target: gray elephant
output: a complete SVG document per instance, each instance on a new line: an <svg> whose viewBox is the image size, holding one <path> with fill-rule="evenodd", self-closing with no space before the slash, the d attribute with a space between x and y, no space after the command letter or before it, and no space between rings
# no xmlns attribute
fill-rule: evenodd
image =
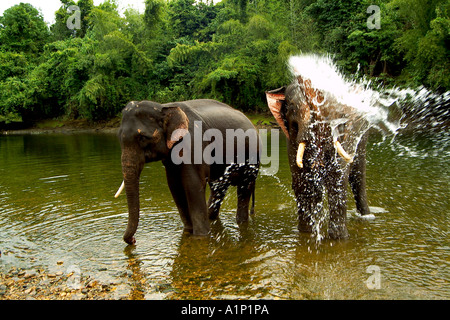
<svg viewBox="0 0 450 320"><path fill-rule="evenodd" d="M288 139L288 155L292 179L292 185L297 201L299 221L298 228L301 232L313 232L318 216L321 212L324 190L328 193L329 214L328 233L329 237L335 239L341 239L349 236L346 224L346 216L347 206L346 197L348 180L351 186L359 213L365 215L370 213L367 200L366 189L366 163L367 121L360 117L353 108L326 101L320 91L311 88L311 82L298 76L290 86L266 92L267 99L270 110ZM349 149L353 151L353 156L348 153Z"/></svg>
<svg viewBox="0 0 450 320"><path fill-rule="evenodd" d="M116 195L116 198L124 188L126 191L129 215L127 228L123 238L127 244L135 244L134 235L138 226L140 208L139 203L139 179L145 163L161 160L165 168L168 185L183 222L185 231L201 236L207 235L210 231L209 219L217 218L222 201L229 186L237 186L237 223L248 221L250 199L253 194L253 212L255 182L259 168L259 136L251 121L242 113L225 104L212 100L193 100L163 104L149 101L131 102L122 110L122 122L118 134L122 151L121 160L122 164L123 182ZM205 199L205 191L207 182L211 190L208 205Z"/></svg>

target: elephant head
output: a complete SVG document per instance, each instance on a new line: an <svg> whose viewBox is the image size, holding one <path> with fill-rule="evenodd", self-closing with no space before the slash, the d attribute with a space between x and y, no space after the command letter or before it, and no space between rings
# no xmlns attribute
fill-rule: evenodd
<svg viewBox="0 0 450 320"><path fill-rule="evenodd" d="M134 102L129 102L122 112L122 122L118 134L122 151L121 159L123 178L123 183L116 194L116 198L124 188L126 191L129 215L127 228L124 235L124 241L131 245L135 243L134 235L137 229L139 218L139 181L141 173L145 163L154 161L163 160L170 156L170 151L175 143L183 137L187 132L189 121L185 113L178 107L167 107L150 101Z"/></svg>
<svg viewBox="0 0 450 320"><path fill-rule="evenodd" d="M352 163L353 157L344 150L343 143L351 150L355 151L357 143L353 143L350 131L356 130L355 125L361 125L357 115L352 108L338 103L329 98L325 98L322 92L312 87L310 80L305 80L298 75L293 84L266 92L267 103L272 114L287 137L292 148L295 146L296 154L296 165L300 168L304 167L305 152L311 161L307 164L312 167L322 164L326 159L326 151L333 147L346 163Z"/></svg>

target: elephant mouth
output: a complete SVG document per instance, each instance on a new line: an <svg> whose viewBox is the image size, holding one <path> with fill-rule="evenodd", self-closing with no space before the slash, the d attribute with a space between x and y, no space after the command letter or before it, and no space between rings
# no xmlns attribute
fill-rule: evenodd
<svg viewBox="0 0 450 320"><path fill-rule="evenodd" d="M352 163L353 161L353 157L348 154L342 146L340 142L336 140L334 143L334 145L338 154L348 163ZM298 146L296 158L296 163L299 168L303 168L303 158L306 146L306 142L300 142Z"/></svg>

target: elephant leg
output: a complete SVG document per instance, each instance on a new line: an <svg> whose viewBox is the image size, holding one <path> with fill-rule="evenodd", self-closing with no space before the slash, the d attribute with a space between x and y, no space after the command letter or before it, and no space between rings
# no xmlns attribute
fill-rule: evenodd
<svg viewBox="0 0 450 320"><path fill-rule="evenodd" d="M184 168L181 177L181 183L183 186L186 196L189 212L189 216L192 223L193 231L193 235L203 236L209 234L210 230L210 225L208 217L208 210L205 199L206 179L202 174L201 169L199 169L199 165L189 165Z"/></svg>
<svg viewBox="0 0 450 320"><path fill-rule="evenodd" d="M250 199L253 193L255 186L255 180L244 185L238 185L237 188L237 212L236 217L237 223L241 223L246 222L248 221L249 213L249 209Z"/></svg>
<svg viewBox="0 0 450 320"><path fill-rule="evenodd" d="M352 164L350 168L349 180L352 191L355 201L357 210L361 215L365 215L370 214L370 210L368 204L366 190L366 151L367 135L365 135L360 142L357 149L356 155Z"/></svg>
<svg viewBox="0 0 450 320"><path fill-rule="evenodd" d="M317 194L313 196L304 195L297 197L298 217L298 231L306 233L312 233L314 229L316 223L316 219L320 214L322 210L322 195Z"/></svg>
<svg viewBox="0 0 450 320"><path fill-rule="evenodd" d="M293 182L292 186L296 197L298 212L298 228L299 232L312 233L316 222L315 220L322 210L323 189L322 185L318 185L312 181L309 181L306 175L299 176L295 175L293 178Z"/></svg>
<svg viewBox="0 0 450 320"><path fill-rule="evenodd" d="M189 213L189 209L184 188L180 182L180 173L176 169L172 170L166 170L166 174L169 188L171 192L173 198L177 207L182 221L184 226L184 231L191 233L193 232L193 227L191 219Z"/></svg>
<svg viewBox="0 0 450 320"><path fill-rule="evenodd" d="M346 175L339 170L335 170L338 171L330 175L333 180L328 183L328 194L330 217L328 228L328 234L331 239L345 239L349 236L346 223L347 200L346 202L347 194L347 179Z"/></svg>
<svg viewBox="0 0 450 320"><path fill-rule="evenodd" d="M211 192L208 203L208 215L210 220L214 220L218 217L220 208L222 203L230 184L228 181L223 180L221 181L214 181L209 183Z"/></svg>

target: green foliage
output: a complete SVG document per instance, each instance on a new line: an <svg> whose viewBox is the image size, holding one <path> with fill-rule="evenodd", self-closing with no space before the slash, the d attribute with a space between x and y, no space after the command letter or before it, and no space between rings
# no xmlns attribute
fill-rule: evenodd
<svg viewBox="0 0 450 320"><path fill-rule="evenodd" d="M158 25L163 21L164 13L165 8L166 10L166 5L164 1L160 0L147 0L145 1L146 5L144 16L144 21L146 26L148 30L156 31L158 27Z"/></svg>
<svg viewBox="0 0 450 320"><path fill-rule="evenodd" d="M16 77L14 76L22 77L26 75L28 71L29 63L28 59L24 54L11 52L0 52L0 79L6 79L10 77Z"/></svg>
<svg viewBox="0 0 450 320"><path fill-rule="evenodd" d="M440 0L430 1L427 6L420 8L416 1L408 0L396 0L391 4L398 9L399 19L410 22L403 25L403 33L395 40L396 48L402 53L407 64L406 68L402 70L403 76L407 83L413 85L424 85L433 89L450 90L450 75L448 72L450 64L449 56L450 44L450 3L445 0Z"/></svg>
<svg viewBox="0 0 450 320"><path fill-rule="evenodd" d="M84 37L89 27L90 16L91 12L94 7L93 0L80 0L76 2L72 0L60 0L62 5L55 13L55 22L50 28L52 35L53 40L57 41L66 39L70 37ZM80 29L69 29L67 26L67 20L75 13L69 10L69 6L76 5L80 10L81 21L80 22Z"/></svg>
<svg viewBox="0 0 450 320"><path fill-rule="evenodd" d="M25 84L19 79L14 77L10 77L0 83L0 102L2 106L2 111L0 114L0 121L7 124L11 122L21 122L22 118L20 112L20 107L23 103L23 92L25 89Z"/></svg>
<svg viewBox="0 0 450 320"><path fill-rule="evenodd" d="M30 56L34 56L41 52L49 36L48 29L39 11L29 4L25 3L21 3L6 10L0 18L0 50L5 51L23 53Z"/></svg>
<svg viewBox="0 0 450 320"><path fill-rule="evenodd" d="M438 91L450 89L449 35L450 25L448 0L368 0L346 1L324 0L224 0L215 4L209 0L146 0L144 13L128 8L121 16L116 0L107 0L96 6L92 0L61 0L61 8L55 12L55 23L48 28L38 10L27 4L16 5L6 10L0 18L0 123L24 121L56 117L83 118L95 121L117 116L128 101L148 99L163 102L201 98L216 98L244 111L266 110L264 91L287 84L291 80L285 63L290 55L305 52L331 53L344 72L355 73L394 85L424 86ZM367 28L367 8L373 4L380 6L381 29ZM81 29L67 29L67 20L73 13L67 9L76 4L81 10Z"/></svg>

